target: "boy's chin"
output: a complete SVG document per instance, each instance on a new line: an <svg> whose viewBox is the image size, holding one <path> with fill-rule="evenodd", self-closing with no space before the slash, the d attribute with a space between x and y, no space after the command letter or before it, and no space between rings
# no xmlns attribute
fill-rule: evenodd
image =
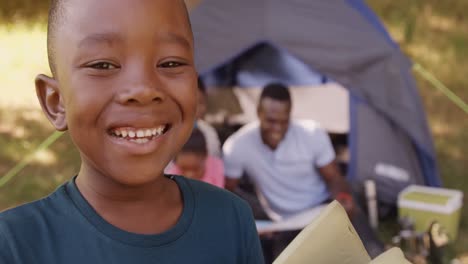
<svg viewBox="0 0 468 264"><path fill-rule="evenodd" d="M122 186L134 188L147 186L155 183L156 182L165 180L164 174L162 171L158 173L142 173L122 174L112 175L112 180Z"/></svg>

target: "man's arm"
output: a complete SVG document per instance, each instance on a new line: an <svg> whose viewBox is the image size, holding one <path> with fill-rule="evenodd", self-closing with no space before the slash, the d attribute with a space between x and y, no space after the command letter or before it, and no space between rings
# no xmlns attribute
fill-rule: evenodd
<svg viewBox="0 0 468 264"><path fill-rule="evenodd" d="M320 174L323 178L333 199L335 199L340 202L345 209L348 214L351 219L356 209L356 206L352 197L351 190L349 185L341 174L337 165L336 161L333 161L328 164L319 168L318 169Z"/></svg>

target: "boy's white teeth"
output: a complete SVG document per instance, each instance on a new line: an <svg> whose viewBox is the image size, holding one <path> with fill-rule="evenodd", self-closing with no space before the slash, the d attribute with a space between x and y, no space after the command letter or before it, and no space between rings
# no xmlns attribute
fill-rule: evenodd
<svg viewBox="0 0 468 264"><path fill-rule="evenodd" d="M145 131L141 130L137 130L136 135L138 138L143 138L145 135Z"/></svg>
<svg viewBox="0 0 468 264"><path fill-rule="evenodd" d="M145 135L146 137L150 137L152 135L152 131L149 129L148 128L145 132Z"/></svg>
<svg viewBox="0 0 468 264"><path fill-rule="evenodd" d="M138 143L145 143L149 141L149 139L147 138L139 138L135 139L131 139L131 141Z"/></svg>
<svg viewBox="0 0 468 264"><path fill-rule="evenodd" d="M112 132L115 136L125 138L130 138L130 140L139 143L145 143L142 141L136 139L146 139L143 141L147 142L148 138L154 137L155 136L159 136L163 134L166 127L167 126L163 125L156 128L140 129L116 129Z"/></svg>

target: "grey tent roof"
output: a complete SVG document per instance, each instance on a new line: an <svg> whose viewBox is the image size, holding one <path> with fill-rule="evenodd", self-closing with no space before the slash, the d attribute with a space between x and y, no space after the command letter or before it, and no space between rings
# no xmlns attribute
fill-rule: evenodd
<svg viewBox="0 0 468 264"><path fill-rule="evenodd" d="M298 0L205 0L190 13L195 39L195 55L197 68L201 74L209 72L227 63L259 43L267 43L280 48L302 61L313 70L325 75L349 89L352 95L360 98L399 127L435 162L434 147L414 81L410 74L412 64L402 53L397 46L379 31L356 7L364 3L359 0L340 1Z"/></svg>

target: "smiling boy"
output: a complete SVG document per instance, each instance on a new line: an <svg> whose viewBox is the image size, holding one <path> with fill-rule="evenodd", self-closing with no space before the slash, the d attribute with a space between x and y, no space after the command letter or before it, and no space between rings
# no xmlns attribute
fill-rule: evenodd
<svg viewBox="0 0 468 264"><path fill-rule="evenodd" d="M200 182L189 180L179 176L165 176L162 171L186 141L193 127L196 109L197 78L193 58L193 38L184 3L178 0L54 0L49 17L48 44L49 63L54 76L39 75L36 79L36 91L44 112L57 130L68 131L81 156L82 163L78 175L44 199L0 213L0 263L262 263L261 250L250 210L247 205L229 193Z"/></svg>

